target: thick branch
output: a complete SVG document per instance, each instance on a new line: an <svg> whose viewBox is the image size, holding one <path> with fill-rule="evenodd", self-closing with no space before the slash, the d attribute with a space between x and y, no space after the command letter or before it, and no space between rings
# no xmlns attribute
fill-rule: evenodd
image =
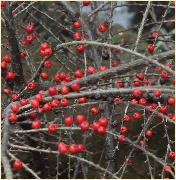
<svg viewBox="0 0 176 180"><path fill-rule="evenodd" d="M151 58L137 52L135 52L129 49L122 47L118 45L108 44L109 43L104 43L93 41L73 41L71 42L63 43L56 46L56 50L57 50L62 47L72 45L81 44L85 44L99 46L112 48L117 49L124 51L133 55L135 55L143 59L140 60L147 60L148 62L149 63L154 64L161 67L166 71L170 73L174 76L175 75L174 71L168 68L154 59Z"/></svg>
<svg viewBox="0 0 176 180"><path fill-rule="evenodd" d="M127 63L129 64L124 64L118 67L109 69L107 71L95 73L95 74L84 77L70 82L65 85L69 87L72 83L77 82L78 82L82 85L86 85L87 83L91 83L96 82L100 79L102 79L106 77L110 77L113 75L123 74L133 70L134 68L138 68L145 66L143 65L147 65L147 62L144 63L141 59L139 59L133 62ZM165 58L171 56L175 54L175 52L174 50L170 50L172 51L164 52L150 57L155 58L160 60L158 61L160 61ZM43 90L47 90L51 85L51 83L47 83L43 84L36 84L37 87L36 88L32 93L32 95L33 95L43 88ZM29 97L27 96L31 93L28 93L28 90L24 90L20 95L19 97ZM62 87L59 85L56 87L59 89ZM46 92L43 94L47 94ZM38 72L35 73L38 74Z"/></svg>
<svg viewBox="0 0 176 180"><path fill-rule="evenodd" d="M4 112L4 118L5 116L3 123L3 130L2 128L3 136L2 140L1 153L1 160L3 165L6 178L7 179L12 179L13 177L13 175L11 167L9 160L7 156L8 145L9 137L9 130L10 124L8 118L8 114L10 113L11 109L10 110L11 105L12 104L8 105Z"/></svg>
<svg viewBox="0 0 176 180"><path fill-rule="evenodd" d="M17 37L16 39L16 35L14 25L12 13L12 9L8 3L7 4L6 8L4 12L5 18L6 32L7 30L8 39L11 50L12 71L13 70L15 72L16 76L14 80L14 89L16 90L20 90L22 88L25 81L24 77L23 72L22 64L20 60L20 52Z"/></svg>
<svg viewBox="0 0 176 180"><path fill-rule="evenodd" d="M82 97L90 97L98 95L98 96L107 95L107 98L110 95L119 95L119 96L123 94L123 97L126 94L131 94L134 89L135 91L136 87L132 87L134 88L110 88L107 90L100 89L92 91L89 91L77 93L71 93L67 95L58 95L50 97L47 97L43 98L43 102L47 102L53 100L51 99L56 98L61 99L65 97L70 99ZM141 90L143 90L143 92L152 92L157 89L161 89L159 90L164 93L169 93L173 94L175 92L174 88L170 87L153 86L154 87L140 87ZM20 108L20 112L25 110L31 108L31 105L29 104Z"/></svg>

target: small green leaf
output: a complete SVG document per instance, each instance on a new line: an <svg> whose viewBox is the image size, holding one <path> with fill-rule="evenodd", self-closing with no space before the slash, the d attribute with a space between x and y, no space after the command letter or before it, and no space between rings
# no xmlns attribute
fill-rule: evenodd
<svg viewBox="0 0 176 180"><path fill-rule="evenodd" d="M59 58L63 61L65 61L69 58L67 56L63 55Z"/></svg>
<svg viewBox="0 0 176 180"><path fill-rule="evenodd" d="M138 47L138 51L141 53L144 53L146 50L147 44L145 43L140 43Z"/></svg>
<svg viewBox="0 0 176 180"><path fill-rule="evenodd" d="M112 38L112 43L114 44L118 44L120 42L121 36L119 34L115 34Z"/></svg>

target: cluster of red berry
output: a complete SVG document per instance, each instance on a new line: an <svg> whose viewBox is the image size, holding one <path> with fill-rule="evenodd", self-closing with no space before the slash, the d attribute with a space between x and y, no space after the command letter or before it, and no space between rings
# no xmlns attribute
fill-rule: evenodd
<svg viewBox="0 0 176 180"><path fill-rule="evenodd" d="M61 154L65 154L69 152L72 154L81 153L85 152L85 145L83 144L72 144L69 146L63 142L60 142L58 145L58 150Z"/></svg>
<svg viewBox="0 0 176 180"><path fill-rule="evenodd" d="M40 45L40 49L39 53L41 57L50 57L53 53L51 46L50 48L48 42L45 42Z"/></svg>
<svg viewBox="0 0 176 180"><path fill-rule="evenodd" d="M27 24L24 29L25 29L25 31L27 34L22 41L23 46L24 45L28 45L32 43L35 39L35 37L36 37L34 32L34 28L32 24Z"/></svg>

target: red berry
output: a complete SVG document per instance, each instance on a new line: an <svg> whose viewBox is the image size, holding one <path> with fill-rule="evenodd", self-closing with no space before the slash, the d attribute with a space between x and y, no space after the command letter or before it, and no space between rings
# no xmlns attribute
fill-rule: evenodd
<svg viewBox="0 0 176 180"><path fill-rule="evenodd" d="M106 127L102 126L99 126L97 130L97 133L101 135L104 135L106 132Z"/></svg>
<svg viewBox="0 0 176 180"><path fill-rule="evenodd" d="M129 122L130 120L130 116L126 114L125 114L123 118L123 119L125 122Z"/></svg>
<svg viewBox="0 0 176 180"><path fill-rule="evenodd" d="M49 46L48 42L45 42L41 44L40 47L41 50L45 50L45 49L49 48Z"/></svg>
<svg viewBox="0 0 176 180"><path fill-rule="evenodd" d="M158 66L156 66L155 69L155 71L159 71L158 72L162 71L162 67Z"/></svg>
<svg viewBox="0 0 176 180"><path fill-rule="evenodd" d="M174 97L170 97L168 100L168 104L171 105L175 105L175 98Z"/></svg>
<svg viewBox="0 0 176 180"><path fill-rule="evenodd" d="M8 95L12 94L11 93L10 89L6 88L3 90L5 94L6 93Z"/></svg>
<svg viewBox="0 0 176 180"><path fill-rule="evenodd" d="M36 96L35 94L35 99L40 102L41 100L42 102L43 98L41 94L37 94Z"/></svg>
<svg viewBox="0 0 176 180"><path fill-rule="evenodd" d="M48 130L50 133L54 133L57 132L57 124L49 124L48 126Z"/></svg>
<svg viewBox="0 0 176 180"><path fill-rule="evenodd" d="M49 75L47 72L42 72L40 75L41 78L46 79L50 76Z"/></svg>
<svg viewBox="0 0 176 180"><path fill-rule="evenodd" d="M26 39L27 44L31 44L35 37L35 35L33 34L29 35L28 36L27 34Z"/></svg>
<svg viewBox="0 0 176 180"><path fill-rule="evenodd" d="M31 100L31 104L32 108L36 109L39 108L39 101L35 99L33 100Z"/></svg>
<svg viewBox="0 0 176 180"><path fill-rule="evenodd" d="M121 97L118 97L114 98L114 104L117 105L121 104L122 102L122 101Z"/></svg>
<svg viewBox="0 0 176 180"><path fill-rule="evenodd" d="M53 52L51 48L48 48L44 50L44 55L48 57L52 55Z"/></svg>
<svg viewBox="0 0 176 180"><path fill-rule="evenodd" d="M119 135L117 138L117 139L119 142L119 143L123 144L125 141L125 136L123 135Z"/></svg>
<svg viewBox="0 0 176 180"><path fill-rule="evenodd" d="M90 1L83 1L83 6L88 6L92 3Z"/></svg>
<svg viewBox="0 0 176 180"><path fill-rule="evenodd" d="M168 158L174 159L175 157L175 152L174 151L170 151L168 155L170 157Z"/></svg>
<svg viewBox="0 0 176 180"><path fill-rule="evenodd" d="M162 71L161 74L161 78L166 79L168 77L168 73L166 71Z"/></svg>
<svg viewBox="0 0 176 180"><path fill-rule="evenodd" d="M9 55L5 55L3 58L3 62L4 60L7 64L8 63L11 61L11 57Z"/></svg>
<svg viewBox="0 0 176 180"><path fill-rule="evenodd" d="M61 106L64 107L69 105L69 100L66 98L62 98L60 101Z"/></svg>
<svg viewBox="0 0 176 180"><path fill-rule="evenodd" d="M73 35L73 39L77 40L81 40L81 33L79 32L75 32Z"/></svg>
<svg viewBox="0 0 176 180"><path fill-rule="evenodd" d="M59 104L59 100L57 99L53 99L51 102L51 106L54 108L58 106Z"/></svg>
<svg viewBox="0 0 176 180"><path fill-rule="evenodd" d="M23 166L22 162L19 160L15 160L12 165L13 169L17 170L21 170Z"/></svg>
<svg viewBox="0 0 176 180"><path fill-rule="evenodd" d="M73 27L76 28L80 28L81 26L81 25L80 21L76 21L73 23Z"/></svg>
<svg viewBox="0 0 176 180"><path fill-rule="evenodd" d="M29 83L28 83L27 87L29 90L33 90L37 87L36 86L35 82L31 82Z"/></svg>
<svg viewBox="0 0 176 180"><path fill-rule="evenodd" d="M17 104L12 104L11 106L11 110L16 113L19 111L19 105Z"/></svg>
<svg viewBox="0 0 176 180"><path fill-rule="evenodd" d="M154 39L158 37L158 32L155 31L151 33L151 37Z"/></svg>
<svg viewBox="0 0 176 180"><path fill-rule="evenodd" d="M142 84L140 80L138 80L140 79L136 77L132 80L134 81L133 84L135 86L141 86Z"/></svg>
<svg viewBox="0 0 176 180"><path fill-rule="evenodd" d="M90 111L91 111L92 115L94 115L98 114L99 110L97 107L92 107Z"/></svg>
<svg viewBox="0 0 176 180"><path fill-rule="evenodd" d="M27 38L24 38L21 43L23 44L21 45L28 45L28 43L26 39Z"/></svg>
<svg viewBox="0 0 176 180"><path fill-rule="evenodd" d="M97 131L100 126L99 122L94 121L92 125L93 130L96 131Z"/></svg>
<svg viewBox="0 0 176 180"><path fill-rule="evenodd" d="M171 63L167 63L165 66L171 69L172 65Z"/></svg>
<svg viewBox="0 0 176 180"><path fill-rule="evenodd" d="M20 101L20 105L23 106L27 105L29 102L29 100L27 99L21 99Z"/></svg>
<svg viewBox="0 0 176 180"><path fill-rule="evenodd" d="M51 111L52 107L50 103L45 103L42 108L43 113L44 112L48 112Z"/></svg>
<svg viewBox="0 0 176 180"><path fill-rule="evenodd" d="M87 69L88 74L94 74L95 72L95 68L92 66L88 66Z"/></svg>
<svg viewBox="0 0 176 180"><path fill-rule="evenodd" d="M5 1L1 1L1 9L4 9L6 6L6 2Z"/></svg>
<svg viewBox="0 0 176 180"><path fill-rule="evenodd" d="M61 89L61 94L63 94L64 95L69 93L70 91L69 87L65 86L62 86Z"/></svg>
<svg viewBox="0 0 176 180"><path fill-rule="evenodd" d="M52 66L52 62L49 60L45 60L44 65L45 68L50 68Z"/></svg>
<svg viewBox="0 0 176 180"><path fill-rule="evenodd" d="M68 149L66 144L62 142L58 144L58 151L62 154L64 154L68 152Z"/></svg>
<svg viewBox="0 0 176 180"><path fill-rule="evenodd" d="M83 144L78 144L77 147L77 152L82 153L85 151L85 145Z"/></svg>
<svg viewBox="0 0 176 180"><path fill-rule="evenodd" d="M174 118L174 114L170 113L167 114L168 117L170 117L168 118L172 120Z"/></svg>
<svg viewBox="0 0 176 180"><path fill-rule="evenodd" d="M86 47L82 44L78 45L76 47L77 52L80 53L84 52L85 48Z"/></svg>
<svg viewBox="0 0 176 180"><path fill-rule="evenodd" d="M87 121L83 121L80 125L81 130L83 131L87 131L89 128L89 122Z"/></svg>
<svg viewBox="0 0 176 180"><path fill-rule="evenodd" d="M79 125L80 124L84 121L86 120L85 115L81 114L83 115L79 114L81 115L76 115L76 121Z"/></svg>
<svg viewBox="0 0 176 180"><path fill-rule="evenodd" d="M86 97L82 97L78 99L78 103L82 104L87 102L87 98Z"/></svg>
<svg viewBox="0 0 176 180"><path fill-rule="evenodd" d="M134 118L138 120L141 119L141 114L139 112L135 112L133 115Z"/></svg>
<svg viewBox="0 0 176 180"><path fill-rule="evenodd" d="M130 159L128 159L124 162L128 165L132 165L132 162L134 162Z"/></svg>
<svg viewBox="0 0 176 180"><path fill-rule="evenodd" d="M7 72L6 78L10 80L13 80L15 77L16 76L15 73L12 72L12 71L8 71L10 72Z"/></svg>
<svg viewBox="0 0 176 180"><path fill-rule="evenodd" d="M21 61L23 59L25 59L26 55L26 53L24 52L20 52L20 57Z"/></svg>
<svg viewBox="0 0 176 180"><path fill-rule="evenodd" d="M163 113L167 113L168 109L168 107L164 105L165 106L161 106L160 108L160 112Z"/></svg>
<svg viewBox="0 0 176 180"><path fill-rule="evenodd" d="M81 83L76 82L72 84L71 87L73 91L79 91L80 87L81 87L80 84Z"/></svg>
<svg viewBox="0 0 176 180"><path fill-rule="evenodd" d="M29 25L26 25L25 29L27 33L32 33L33 31L33 25L31 24L27 24Z"/></svg>
<svg viewBox="0 0 176 180"><path fill-rule="evenodd" d="M118 67L120 65L120 61L118 60L113 60L111 64L113 68L114 67Z"/></svg>
<svg viewBox="0 0 176 180"><path fill-rule="evenodd" d="M81 78L85 75L84 74L82 70L77 70L75 73L75 77L77 78Z"/></svg>
<svg viewBox="0 0 176 180"><path fill-rule="evenodd" d="M77 153L78 151L78 146L75 144L71 144L69 147L69 152L73 154Z"/></svg>
<svg viewBox="0 0 176 180"><path fill-rule="evenodd" d="M106 71L108 69L107 66L100 66L99 69L99 71Z"/></svg>
<svg viewBox="0 0 176 180"><path fill-rule="evenodd" d="M139 101L139 104L144 105L146 105L147 101L145 98L141 98Z"/></svg>
<svg viewBox="0 0 176 180"><path fill-rule="evenodd" d="M153 53L155 49L155 46L152 44L148 44L147 47L147 49L149 53Z"/></svg>
<svg viewBox="0 0 176 180"><path fill-rule="evenodd" d="M128 132L128 128L126 126L122 125L120 128L120 132L123 134L126 134Z"/></svg>
<svg viewBox="0 0 176 180"><path fill-rule="evenodd" d="M144 80L145 73L143 72L139 72L141 73L137 74L137 76L140 80Z"/></svg>
<svg viewBox="0 0 176 180"><path fill-rule="evenodd" d="M108 28L107 24L103 23L102 23L100 24L99 24L98 28L99 32L103 33L106 32Z"/></svg>
<svg viewBox="0 0 176 180"><path fill-rule="evenodd" d="M139 144L142 146L145 144L144 140L140 140Z"/></svg>
<svg viewBox="0 0 176 180"><path fill-rule="evenodd" d="M57 82L60 81L60 78L58 73L54 75L56 76L53 77L53 80Z"/></svg>
<svg viewBox="0 0 176 180"><path fill-rule="evenodd" d="M120 88L125 86L125 83L122 81L116 81L115 84L116 87Z"/></svg>
<svg viewBox="0 0 176 180"><path fill-rule="evenodd" d="M66 73L64 72L60 72L59 75L60 80L64 80L66 77Z"/></svg>
<svg viewBox="0 0 176 180"><path fill-rule="evenodd" d="M158 104L154 103L152 103L151 106L152 109L156 109L158 106Z"/></svg>
<svg viewBox="0 0 176 180"><path fill-rule="evenodd" d="M131 101L131 105L134 106L139 103L138 102L136 99L132 99Z"/></svg>
<svg viewBox="0 0 176 180"><path fill-rule="evenodd" d="M66 82L68 82L72 81L72 76L68 75L67 75L65 79Z"/></svg>
<svg viewBox="0 0 176 180"><path fill-rule="evenodd" d="M54 87L50 87L48 90L48 95L53 96L58 94L58 92L57 88L53 86Z"/></svg>
<svg viewBox="0 0 176 180"><path fill-rule="evenodd" d="M161 95L161 91L159 90L155 90L154 93L155 98L156 97L160 97Z"/></svg>
<svg viewBox="0 0 176 180"><path fill-rule="evenodd" d="M32 124L32 128L35 129L39 129L41 126L41 121L37 120L38 121L33 121Z"/></svg>
<svg viewBox="0 0 176 180"><path fill-rule="evenodd" d="M170 165L166 165L164 166L164 170L166 173L170 173L172 170Z"/></svg>
<svg viewBox="0 0 176 180"><path fill-rule="evenodd" d="M12 94L11 98L13 99L11 100L15 100L14 101L18 99L18 98L17 94Z"/></svg>
<svg viewBox="0 0 176 180"><path fill-rule="evenodd" d="M1 69L7 69L8 64L4 61L2 61L1 64Z"/></svg>
<svg viewBox="0 0 176 180"><path fill-rule="evenodd" d="M141 97L143 94L142 90L138 89L135 89L135 91L134 89L132 93L134 97Z"/></svg>
<svg viewBox="0 0 176 180"><path fill-rule="evenodd" d="M62 86L67 84L68 83L64 80L60 82L62 83L61 84Z"/></svg>
<svg viewBox="0 0 176 180"><path fill-rule="evenodd" d="M30 119L36 119L37 118L37 114L38 113L34 112L30 114Z"/></svg>
<svg viewBox="0 0 176 180"><path fill-rule="evenodd" d="M100 117L98 121L100 125L101 126L102 126L106 127L108 124L109 120L105 117L101 117L101 119Z"/></svg>
<svg viewBox="0 0 176 180"><path fill-rule="evenodd" d="M151 130L147 130L145 134L147 135L145 136L149 138L152 137L153 134Z"/></svg>
<svg viewBox="0 0 176 180"><path fill-rule="evenodd" d="M64 119L64 124L67 126L71 126L73 123L73 117L71 116L69 116Z"/></svg>
<svg viewBox="0 0 176 180"><path fill-rule="evenodd" d="M17 118L16 114L12 113L10 113L8 117L8 120L12 122L14 122L18 119Z"/></svg>
<svg viewBox="0 0 176 180"><path fill-rule="evenodd" d="M43 57L45 56L45 50L40 49L39 54L42 58Z"/></svg>
<svg viewBox="0 0 176 180"><path fill-rule="evenodd" d="M42 95L44 92L44 90L41 90L37 93L40 94Z"/></svg>

